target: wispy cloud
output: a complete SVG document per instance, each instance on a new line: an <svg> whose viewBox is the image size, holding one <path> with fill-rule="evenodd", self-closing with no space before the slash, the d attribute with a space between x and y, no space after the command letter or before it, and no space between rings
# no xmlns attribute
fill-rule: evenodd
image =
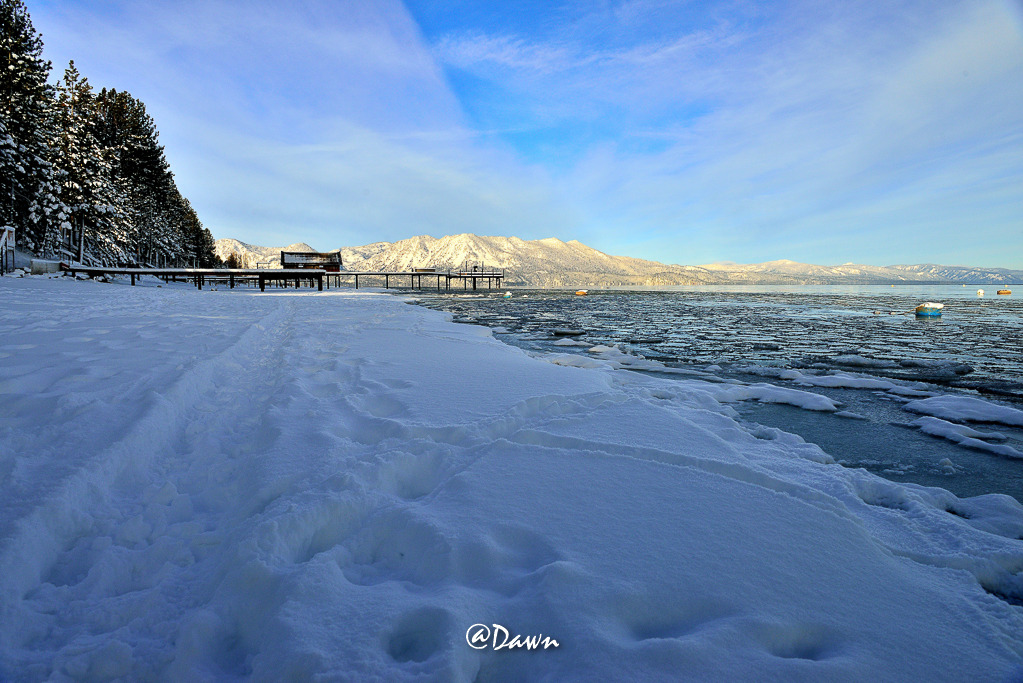
<svg viewBox="0 0 1023 683"><path fill-rule="evenodd" d="M510 225L544 226L550 231L573 220L564 212L550 210L553 202L541 170L534 170L530 176L501 174L501 159L489 158L482 152L457 153L457 148L411 145L366 129L351 128L338 134L336 143L321 145L285 145L243 137L224 137L214 144L211 164L202 175L229 175L241 186L233 201L210 206L216 224L235 225L275 244L287 235L309 235L308 241L323 248L405 238L416 233L440 235L462 232L500 234Z"/></svg>
<svg viewBox="0 0 1023 683"><path fill-rule="evenodd" d="M413 21L399 2L382 1L363 3L307 3L297 6L263 3L208 2L116 3L101 8L93 3L44 3L31 8L45 34L48 55L57 63L73 56L95 85L127 89L147 103L157 122L178 182L216 237L238 237L252 242L285 243L301 239L326 248L386 239L399 239L422 232L508 232L523 224L548 233L571 221L552 199L544 173L488 146L478 133L465 126L461 110Z"/></svg>
<svg viewBox="0 0 1023 683"><path fill-rule="evenodd" d="M615 117L615 132L596 143L585 136L561 149L575 158L566 180L587 215L599 243L614 244L622 225L660 255L669 250L677 261L781 258L870 261L958 259L965 247L992 266L1006 261L1004 250L965 245L961 237L964 223L982 224L996 238L1020 248L1023 193L1023 43L1002 2L966 5L795 4L771 16L744 23L736 16L670 41L639 42L610 51L543 47L502 39L499 51L478 36L447 37L437 51L452 67L509 83L534 101L535 125L540 129L559 116L574 122ZM546 71L529 66L535 55L556 54ZM632 144L637 137L662 142L652 147Z"/></svg>

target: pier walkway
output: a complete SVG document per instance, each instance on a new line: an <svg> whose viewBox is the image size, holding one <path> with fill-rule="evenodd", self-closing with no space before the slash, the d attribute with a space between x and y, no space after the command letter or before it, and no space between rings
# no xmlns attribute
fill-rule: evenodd
<svg viewBox="0 0 1023 683"><path fill-rule="evenodd" d="M401 288L400 282L407 278L409 289L424 289L423 278L436 278L436 288L438 292L452 290L452 282L461 282L464 291L481 289L485 281L487 289L500 289L505 271L497 269L479 269L448 271L440 271L433 269L417 269L410 271L330 271L315 268L253 269L147 268L70 265L62 263L61 269L74 275L80 273L93 277L108 275L129 275L133 286L142 275L149 275L168 281L192 281L201 290L206 283L226 283L232 289L238 284L245 283L259 286L260 291L265 291L267 283L282 287L316 286L319 291L331 286L340 287L344 278L358 290L361 276L365 287L365 278L383 278L383 287L389 289L393 285Z"/></svg>
<svg viewBox="0 0 1023 683"><path fill-rule="evenodd" d="M211 269L189 268L144 268L68 265L61 263L61 269L74 275L80 273L93 277L108 275L130 275L133 287L139 277L146 275L154 276L166 281L191 280L200 290L208 282L227 282L232 289L236 283L245 282L258 284L260 290L265 291L266 282L276 282L287 286L293 280L297 288L303 282L307 282L309 287L315 282L319 291L323 290L326 271L319 269Z"/></svg>

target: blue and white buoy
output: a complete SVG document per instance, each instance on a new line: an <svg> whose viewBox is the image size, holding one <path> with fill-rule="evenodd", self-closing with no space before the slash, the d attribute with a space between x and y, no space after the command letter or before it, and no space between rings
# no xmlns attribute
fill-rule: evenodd
<svg viewBox="0 0 1023 683"><path fill-rule="evenodd" d="M921 317L940 317L942 313L943 303L926 302L925 303L918 305L915 309L916 316Z"/></svg>

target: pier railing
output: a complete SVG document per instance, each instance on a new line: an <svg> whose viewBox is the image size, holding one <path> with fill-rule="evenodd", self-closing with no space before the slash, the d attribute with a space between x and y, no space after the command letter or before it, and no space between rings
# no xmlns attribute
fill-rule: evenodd
<svg viewBox="0 0 1023 683"><path fill-rule="evenodd" d="M490 268L492 269L480 270L469 270L447 271L447 274L456 277L504 277L504 269Z"/></svg>
<svg viewBox="0 0 1023 683"><path fill-rule="evenodd" d="M356 289L360 288L359 277L384 277L384 288L390 288L391 278L396 278L398 282L407 276L410 289L423 289L423 278L436 278L436 288L439 293L442 289L450 292L452 281L461 281L465 290L471 289L476 291L484 281L489 289L496 288L500 289L505 273L504 269L489 268L485 269L465 269L453 270L449 269L444 271L432 268L417 268L410 271L342 271L338 273L330 273L329 277L334 277L340 284L340 277L348 276L353 277Z"/></svg>

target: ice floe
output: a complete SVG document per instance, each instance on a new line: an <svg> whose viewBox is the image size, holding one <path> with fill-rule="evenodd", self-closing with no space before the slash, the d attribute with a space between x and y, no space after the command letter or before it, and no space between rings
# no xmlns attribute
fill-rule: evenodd
<svg viewBox="0 0 1023 683"><path fill-rule="evenodd" d="M982 399L967 396L941 395L905 403L904 409L911 412L928 415L954 421L966 421L992 423L1023 428L1023 410L990 402Z"/></svg>
<svg viewBox="0 0 1023 683"><path fill-rule="evenodd" d="M914 420L911 424L925 433L943 438L963 446L977 450L981 450L1008 457L1023 459L1023 452L1003 443L990 443L990 441L1003 441L1008 437L999 433L980 432L969 427L949 422L936 417L926 416Z"/></svg>

